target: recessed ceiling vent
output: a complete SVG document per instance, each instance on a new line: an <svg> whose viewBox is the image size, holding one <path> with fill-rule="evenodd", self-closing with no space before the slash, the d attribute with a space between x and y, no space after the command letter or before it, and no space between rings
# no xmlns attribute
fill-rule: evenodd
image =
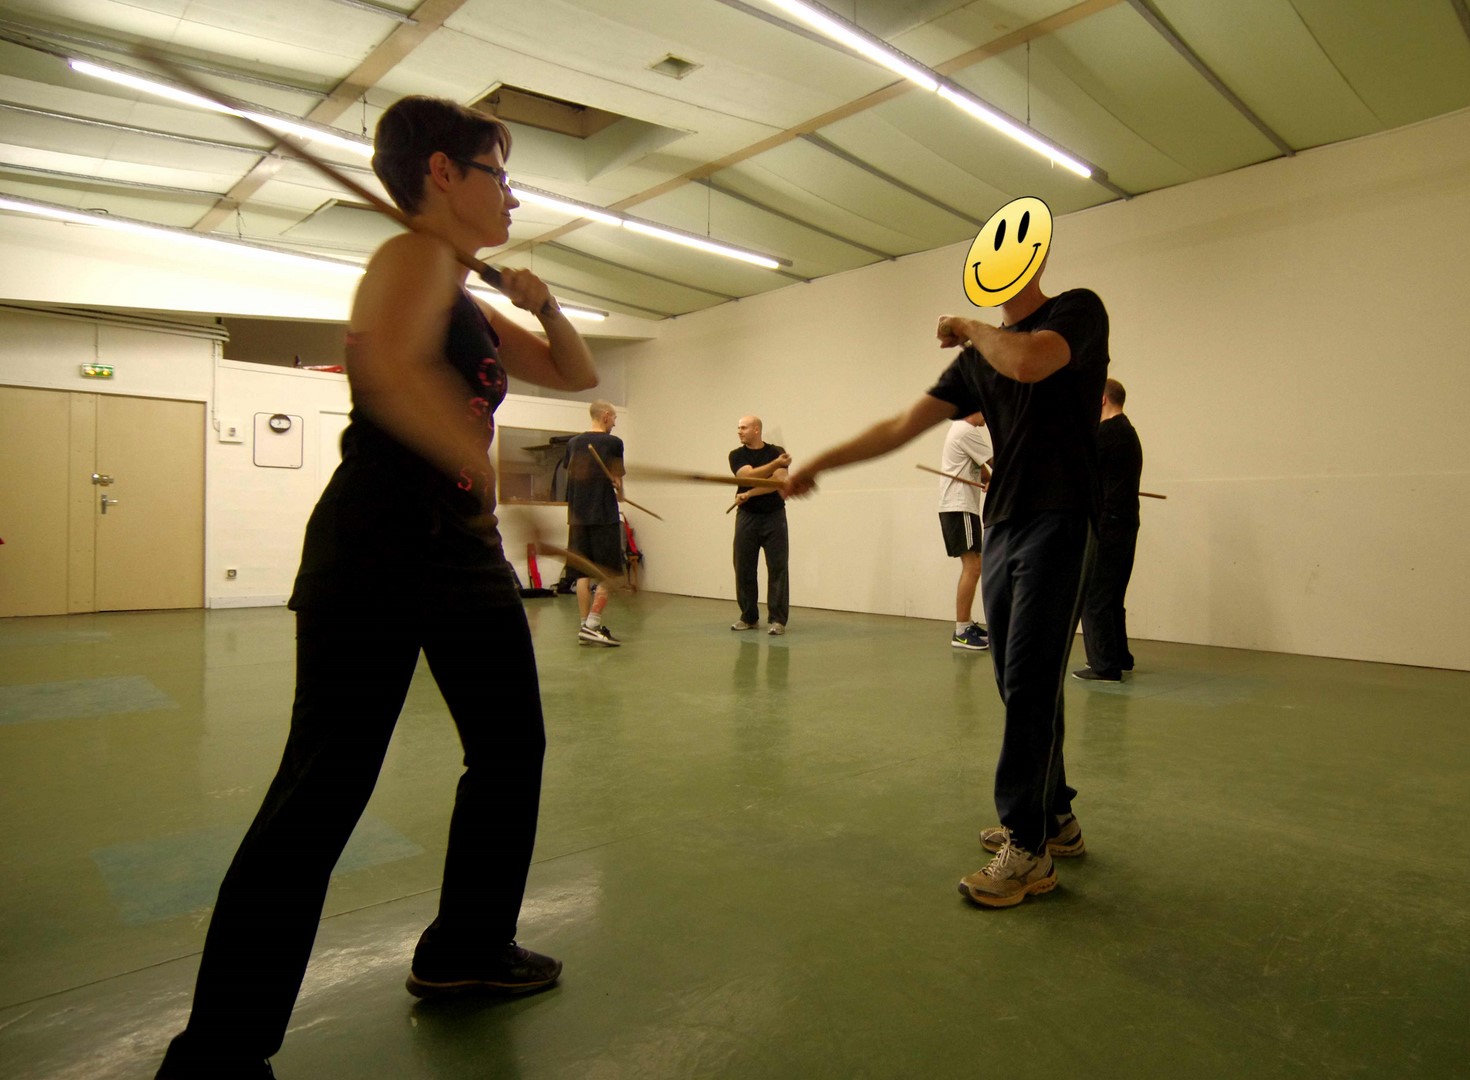
<svg viewBox="0 0 1470 1080"><path fill-rule="evenodd" d="M656 63L649 66L651 71L676 79L681 79L701 66L700 65L670 54Z"/></svg>
<svg viewBox="0 0 1470 1080"><path fill-rule="evenodd" d="M501 84L470 106L491 114L504 121L582 139L586 139L626 118L618 114L541 94L532 91Z"/></svg>

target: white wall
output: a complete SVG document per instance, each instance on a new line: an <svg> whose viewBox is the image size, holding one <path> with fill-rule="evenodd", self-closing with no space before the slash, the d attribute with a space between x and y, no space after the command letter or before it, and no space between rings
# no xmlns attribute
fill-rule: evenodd
<svg viewBox="0 0 1470 1080"><path fill-rule="evenodd" d="M299 560L305 523L338 458L338 438L351 405L345 376L215 359L216 342L207 339L27 313L0 311L0 384L201 401L208 405L209 427L199 434L206 451L205 597L208 607L282 605L289 594ZM497 427L585 431L590 420L586 402L510 394L497 412ZM301 416L302 464L299 469L260 467L254 463L253 430L256 413ZM526 545L534 529L556 544L565 543L564 507L505 508L501 520L507 554L527 584ZM109 382L81 378L80 366L89 361L114 365L117 375ZM540 569L544 582L553 583L562 572L559 560L542 559ZM619 401L620 433L636 430L635 418ZM242 442L222 441L219 427L239 426Z"/></svg>
<svg viewBox="0 0 1470 1080"><path fill-rule="evenodd" d="M1145 447L1144 488L1168 494L1168 502L1145 500L1138 563L1127 605L1134 636L1455 668L1470 668L1470 544L1470 469L1461 416L1470 397L1470 277L1464 248L1470 232L1470 111L1395 132L1322 149L1059 219L1045 286L1050 293L1081 285L1098 291L1112 314L1112 373L1129 387L1129 411ZM619 348L629 359L629 394L645 423L630 460L723 470L739 415L755 411L799 460L922 395L949 357L933 343L937 315L970 310L959 283L967 243L743 301L677 320L656 341ZM935 518L935 484L913 465L936 463L939 429L889 458L831 474L814 500L792 505L792 600L797 605L950 618L956 565L944 556ZM628 491L669 520L638 519L649 589L731 597L729 491L647 482Z"/></svg>
<svg viewBox="0 0 1470 1080"><path fill-rule="evenodd" d="M321 490L339 461L338 438L351 405L345 376L222 361L219 365L215 406L219 419L240 421L247 435L243 444L226 444L212 437L208 457L206 592L210 606L258 606L285 603L299 563L304 528ZM262 468L254 464L250 433L256 412L299 415L303 422L303 463L300 469ZM577 431L586 430L589 418L586 403L509 395L496 413L497 427ZM555 544L565 544L566 514L564 507L506 508L501 511L505 551L527 585L526 546L534 527ZM543 558L539 570L548 586L561 575L561 561ZM627 428L626 413L620 410L620 424ZM227 569L237 569L237 578L228 578Z"/></svg>

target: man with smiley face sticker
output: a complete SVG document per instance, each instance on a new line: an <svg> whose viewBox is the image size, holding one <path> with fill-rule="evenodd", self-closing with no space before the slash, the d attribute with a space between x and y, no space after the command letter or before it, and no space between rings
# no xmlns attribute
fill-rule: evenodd
<svg viewBox="0 0 1470 1080"><path fill-rule="evenodd" d="M1095 435L1108 364L1108 316L1100 299L1088 289L1074 289L1049 298L1039 284L1050 249L1052 222L1046 203L1028 196L1001 207L982 227L965 258L962 286L973 304L1001 308L1001 326L951 314L940 318L937 333L941 347L964 347L931 389L904 412L811 459L786 485L787 496L810 494L821 471L887 454L940 422L983 412L993 440L995 466L984 508L982 592L997 684L1005 710L1005 726L994 786L1000 824L981 833L981 844L995 855L986 867L960 880L961 895L983 907L1009 907L1056 887L1053 856L1081 855L1084 847L1064 769L1062 686L1078 619L1100 502Z"/></svg>

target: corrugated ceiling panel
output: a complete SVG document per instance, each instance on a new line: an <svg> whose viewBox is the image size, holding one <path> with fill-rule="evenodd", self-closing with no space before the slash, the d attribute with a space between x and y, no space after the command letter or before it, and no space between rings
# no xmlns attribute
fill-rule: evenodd
<svg viewBox="0 0 1470 1080"><path fill-rule="evenodd" d="M223 194L236 180L237 174L230 169L222 172L180 167L174 162L135 163L144 155L129 155L121 160L116 147L108 147L105 154L89 153L80 140L64 150L47 150L5 142L0 144L0 161L10 164L51 170L83 176L93 176L132 183L141 183ZM191 160L191 167L198 162Z"/></svg>
<svg viewBox="0 0 1470 1080"><path fill-rule="evenodd" d="M743 296L778 288L790 283L790 279L777 273L744 263L695 251L617 228L589 225L562 239L562 243L573 244L580 251L638 270L725 295ZM608 267L607 272L615 280L616 271Z"/></svg>
<svg viewBox="0 0 1470 1080"><path fill-rule="evenodd" d="M807 279L850 270L875 260L875 256L725 195L700 185L692 191L711 194L713 227L721 235L738 236L742 245L764 252L775 252L792 259L791 272Z"/></svg>
<svg viewBox="0 0 1470 1080"><path fill-rule="evenodd" d="M976 121L934 95L911 94L830 127L824 134L852 151L982 222L999 206L1021 194L1042 197L1058 214L1114 198L1106 189L1053 166L1051 162Z"/></svg>
<svg viewBox="0 0 1470 1080"><path fill-rule="evenodd" d="M1038 114L1039 125L1065 141L1084 138L1088 110L1079 108L1078 94L1089 98L1194 178L1226 171L1278 155L1278 150L1206 82L1147 22L1130 8L1119 5L1033 45L1032 77L1059 109L1055 117Z"/></svg>
<svg viewBox="0 0 1470 1080"><path fill-rule="evenodd" d="M134 0L124 4L91 0L50 0L40 3L22 1L5 5L19 18L40 18L50 22L67 21L115 36L138 37L167 44L172 48L236 57L247 63L279 69L344 76L398 24L385 18L335 3L304 3L294 0Z"/></svg>
<svg viewBox="0 0 1470 1080"><path fill-rule="evenodd" d="M212 196L200 198L191 196L116 189L103 190L84 181L68 181L56 180L34 181L11 175L0 174L0 191L16 197L52 203L77 209L104 210L113 215L157 224L187 228L215 201Z"/></svg>
<svg viewBox="0 0 1470 1080"><path fill-rule="evenodd" d="M716 183L763 203L889 256L895 256L915 250L913 238L834 204L822 196L766 168L763 156L721 171L714 178Z"/></svg>
<svg viewBox="0 0 1470 1080"><path fill-rule="evenodd" d="M1160 12L1217 76L1293 148L1299 149L1370 133L1381 126L1317 43L1288 0L1235 0L1229 5L1211 5L1165 0L1157 5Z"/></svg>
<svg viewBox="0 0 1470 1080"><path fill-rule="evenodd" d="M711 0L692 4L689 0L577 0L472 0L447 23L452 29L475 38L481 52L487 45L510 53L504 68L517 74L507 82L657 123L679 126L678 117L687 107L783 129L891 83L893 77L883 70ZM679 81L648 69L672 53L702 66ZM554 56L555 62L511 67L512 57ZM547 48L547 27L554 28L555 50Z"/></svg>
<svg viewBox="0 0 1470 1080"><path fill-rule="evenodd" d="M805 141L796 141L768 151L754 160L754 164L798 190L809 192L819 204L825 203L887 232L888 236L860 233L849 225L838 230L893 254L904 254L951 242L958 233L970 227L968 222L919 199Z"/></svg>
<svg viewBox="0 0 1470 1080"><path fill-rule="evenodd" d="M927 22L893 38L891 42L895 47L931 66L936 66L1074 6L1076 0L1005 0L1005 2L979 2L962 5L956 10Z"/></svg>
<svg viewBox="0 0 1470 1080"><path fill-rule="evenodd" d="M1412 3L1385 3L1377 0L1293 0L1297 14L1344 78L1385 128L1400 126L1470 106L1470 39L1461 26L1449 0L1422 0Z"/></svg>

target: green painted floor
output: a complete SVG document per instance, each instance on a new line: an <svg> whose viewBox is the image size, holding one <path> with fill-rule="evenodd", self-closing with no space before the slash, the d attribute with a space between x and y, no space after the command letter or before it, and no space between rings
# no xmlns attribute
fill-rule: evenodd
<svg viewBox="0 0 1470 1080"><path fill-rule="evenodd" d="M956 894L955 880L983 864L975 834L993 821L989 790L1001 720L988 655L951 651L946 623L798 609L786 638L730 633L731 603L646 594L609 611L621 650L578 648L572 599L531 600L550 738L540 834L520 939L567 961L562 986L530 1000L445 1007L416 1003L401 987L411 946L432 912L459 752L451 723L422 666L373 801L336 874L306 986L275 1070L283 1080L331 1078L921 1078L938 1077L1470 1077L1470 832L1460 822L1470 782L1470 674L1140 641L1137 672L1120 687L1068 682L1068 763L1089 855L1059 863L1060 889L1007 912L972 909ZM292 618L283 609L11 619L0 627L0 1074L8 1080L147 1078L184 1016L214 888L278 761L292 693Z"/></svg>

